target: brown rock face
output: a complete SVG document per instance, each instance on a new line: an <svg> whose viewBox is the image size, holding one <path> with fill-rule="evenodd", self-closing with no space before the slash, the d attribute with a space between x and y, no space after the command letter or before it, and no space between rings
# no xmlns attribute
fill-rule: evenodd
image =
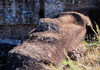
<svg viewBox="0 0 100 70"><path fill-rule="evenodd" d="M90 19L92 23L94 29L97 33L96 23L99 27L100 30L100 12L99 14L100 10L100 7L99 6L97 7L86 7L75 9L72 10L75 11L76 11L88 16ZM96 36L95 34L91 28L92 27L87 27L87 32L88 40L92 40L92 38Z"/></svg>
<svg viewBox="0 0 100 70"><path fill-rule="evenodd" d="M65 60L64 48L68 54L68 52L73 52L73 50L77 49L78 44L82 41L85 35L86 31L86 25L92 24L88 17L85 16L79 13L75 12L63 12L65 13L60 13L58 18L51 19L49 18L40 19L39 24L33 32L33 34L31 31L29 38L25 38L27 39L23 41L22 44L19 45L9 52L8 59L7 65L8 63L7 69L12 70L19 70L17 69L24 70L40 70L44 69L45 70L50 70L45 68L44 65L49 65L47 64L51 63L57 66L64 58Z"/></svg>
<svg viewBox="0 0 100 70"><path fill-rule="evenodd" d="M24 24L30 24L31 27L31 24L38 24L39 19L45 17L54 17L59 13L57 12L61 12L65 10L63 9L67 9L67 12L69 7L71 9L76 7L87 6L88 4L88 0L87 1L81 0L82 1L75 0L71 1L73 0L0 0L0 27L2 27L0 34L0 39L4 39L4 38L8 39L12 39L10 38L12 37L17 39L20 35L20 37L27 36L26 33L29 32L24 29L26 29L28 28L24 28L26 27L19 28L22 27L19 25L23 25L24 26ZM20 32L21 33L17 34L13 31L16 30L14 31L19 32L19 30L23 30L25 30L25 32L24 33L21 31ZM98 2L100 1L98 0L94 1L97 3L98 3L98 4L95 5L99 5L99 4ZM10 27L5 25L11 25ZM12 25L14 25L13 29L12 26ZM18 29L18 30L16 29L17 27ZM2 40L0 40L1 43ZM4 31L3 33L1 32ZM92 3L94 3L93 1ZM2 26L3 24L3 28ZM8 33L7 31L8 29ZM5 28L6 27L8 28ZM13 34L10 34L11 33Z"/></svg>

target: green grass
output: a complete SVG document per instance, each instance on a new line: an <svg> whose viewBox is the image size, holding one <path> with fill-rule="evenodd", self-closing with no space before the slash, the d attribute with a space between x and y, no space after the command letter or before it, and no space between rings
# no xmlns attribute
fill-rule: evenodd
<svg viewBox="0 0 100 70"><path fill-rule="evenodd" d="M100 70L99 67L100 69L100 48L99 50L97 46L99 45L97 45L93 46L95 45L90 46L90 44L86 45L89 46L85 48L87 48L85 54L84 53L84 57L81 58L76 60L76 61L71 60L69 56L65 53L67 60L66 59L61 62L61 63L57 68L52 65L51 66L52 70ZM89 47L90 47L90 48L89 49Z"/></svg>
<svg viewBox="0 0 100 70"><path fill-rule="evenodd" d="M82 47L83 49L85 46L86 49L85 54L84 52L84 57L80 57L82 58L76 60L76 61L71 60L70 58L65 51L64 49L64 54L66 55L67 61L66 59L62 61L60 65L57 67L56 67L51 64L51 66L52 70L100 70L100 47L99 49L100 43L100 34L99 36L100 31L97 25L96 24L98 34L97 32L96 34L96 32L91 25L91 28L95 33L98 39L98 41L96 41L88 43L86 41L82 41L82 45L83 43L84 47Z"/></svg>

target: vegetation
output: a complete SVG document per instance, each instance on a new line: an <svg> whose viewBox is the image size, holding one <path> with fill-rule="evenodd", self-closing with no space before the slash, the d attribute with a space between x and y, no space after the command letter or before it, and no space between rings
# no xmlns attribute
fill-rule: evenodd
<svg viewBox="0 0 100 70"><path fill-rule="evenodd" d="M57 68L52 65L51 64L52 70L100 70L99 67L100 69L100 36L99 35L100 31L97 25L97 31L99 33L96 33L96 32L91 25L92 30L94 31L98 39L98 41L96 41L88 43L86 41L82 41L83 46L84 45L82 49L85 48L85 53L84 51L83 57L79 58L75 61L70 59L70 57L66 54L65 50L64 52L66 56L67 60L65 59Z"/></svg>

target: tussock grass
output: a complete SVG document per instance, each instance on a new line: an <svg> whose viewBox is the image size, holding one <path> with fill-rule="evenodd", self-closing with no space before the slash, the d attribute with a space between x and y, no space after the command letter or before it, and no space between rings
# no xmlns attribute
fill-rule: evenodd
<svg viewBox="0 0 100 70"><path fill-rule="evenodd" d="M65 56L66 54L66 59L62 61L60 65L57 67L56 67L51 64L51 66L52 70L100 70L100 34L99 36L100 31L97 25L96 24L97 30L97 32L94 30L92 26L91 27L91 28L94 32L96 35L98 39L98 41L96 41L88 43L86 41L82 41L82 44L84 44L84 46L86 49L85 54L84 52L84 57L80 57L82 58L76 60L76 61L71 60L70 58L65 51L65 48L64 51Z"/></svg>
<svg viewBox="0 0 100 70"><path fill-rule="evenodd" d="M100 70L99 67L100 69L100 49L97 48L97 47L93 47L88 49L87 47L87 50L85 54L84 53L85 56L79 59L76 60L78 61L75 61L71 60L69 56L65 53L67 60L66 59L61 62L61 63L57 68L52 65L51 64L52 70Z"/></svg>

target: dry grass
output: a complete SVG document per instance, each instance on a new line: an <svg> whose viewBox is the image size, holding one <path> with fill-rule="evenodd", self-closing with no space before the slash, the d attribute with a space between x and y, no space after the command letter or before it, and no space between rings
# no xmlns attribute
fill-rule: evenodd
<svg viewBox="0 0 100 70"><path fill-rule="evenodd" d="M52 70L100 70L100 39L99 32L100 32L98 28L98 25L97 27L98 35L93 28L94 27L91 27L92 29L96 34L99 40L97 43L97 41L95 42L87 43L84 41L81 43L85 45L83 46L87 49L86 50L84 54L84 57L80 57L82 58L76 60L76 61L71 60L70 58L64 50L64 52L66 56L67 60L64 60L57 68L55 67L51 64Z"/></svg>
<svg viewBox="0 0 100 70"><path fill-rule="evenodd" d="M65 53L67 60L64 60L57 68L52 65L51 64L52 70L100 70L99 67L100 69L100 48L97 43L97 45L94 45L90 46L91 44L90 42L88 45L87 43L86 49L87 47L85 54L84 53L84 57L81 58L76 60L76 61L71 60L69 56Z"/></svg>

